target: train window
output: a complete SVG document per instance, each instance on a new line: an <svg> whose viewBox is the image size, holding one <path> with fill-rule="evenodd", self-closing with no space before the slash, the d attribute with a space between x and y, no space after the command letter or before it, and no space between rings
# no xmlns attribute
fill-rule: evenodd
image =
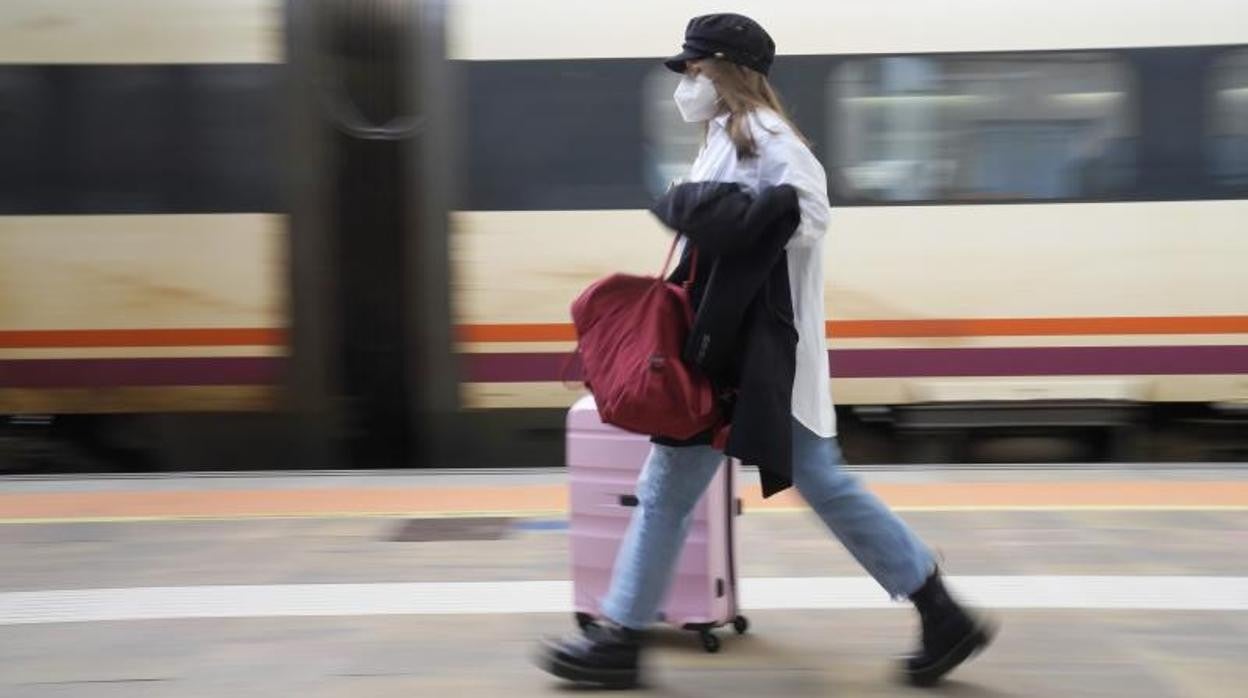
<svg viewBox="0 0 1248 698"><path fill-rule="evenodd" d="M1221 188L1239 191L1248 191L1248 51L1241 50L1226 55L1215 64L1211 83L1213 87L1212 121L1208 145L1214 179Z"/></svg>
<svg viewBox="0 0 1248 698"><path fill-rule="evenodd" d="M1128 69L1110 56L1080 53L1020 56L1000 55L860 58L844 62L830 77L832 161L838 170L839 194L851 201L1037 200L1112 197L1126 191L1134 182L1135 123L1128 96L1131 91Z"/></svg>
<svg viewBox="0 0 1248 698"><path fill-rule="evenodd" d="M661 195L672 181L686 178L703 141L703 130L701 125L685 123L674 104L673 94L681 76L665 68L660 67L646 77L643 89L643 104L645 176L647 188L652 195Z"/></svg>

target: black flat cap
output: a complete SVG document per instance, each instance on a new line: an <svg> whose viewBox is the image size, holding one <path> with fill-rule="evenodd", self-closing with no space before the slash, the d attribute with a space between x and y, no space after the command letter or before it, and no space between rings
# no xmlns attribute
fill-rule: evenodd
<svg viewBox="0 0 1248 698"><path fill-rule="evenodd" d="M742 15L730 13L721 13L694 17L687 25L682 51L664 62L672 71L684 73L686 62L711 57L718 57L767 75L775 57L775 42L756 21Z"/></svg>

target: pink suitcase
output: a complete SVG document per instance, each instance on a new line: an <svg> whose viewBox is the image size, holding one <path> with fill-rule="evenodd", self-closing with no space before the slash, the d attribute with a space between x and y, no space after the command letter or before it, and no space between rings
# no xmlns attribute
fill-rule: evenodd
<svg viewBox="0 0 1248 698"><path fill-rule="evenodd" d="M592 396L585 396L572 407L567 418L567 459L570 482L570 540L576 619L583 626L601 614L600 604L607 592L618 548L625 534L636 504L635 485L650 449L649 438L601 423ZM690 531L659 620L698 633L707 652L717 652L720 642L711 630L731 623L739 634L746 632L749 623L738 611L734 518L741 513L740 500L736 497L734 467L723 467L719 471L696 507Z"/></svg>

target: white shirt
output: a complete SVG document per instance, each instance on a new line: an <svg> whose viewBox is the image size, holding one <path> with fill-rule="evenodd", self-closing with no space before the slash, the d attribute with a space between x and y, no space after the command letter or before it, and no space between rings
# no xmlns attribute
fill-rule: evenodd
<svg viewBox="0 0 1248 698"><path fill-rule="evenodd" d="M786 247L793 308L799 337L796 353L796 370L792 396L792 415L806 427L822 437L836 436L836 419L830 392L825 320L822 246L829 218L829 203L824 169L784 120L771 110L758 110L750 114L750 128L758 147L759 157L740 160L726 128L728 115L720 115L709 122L706 142L692 166L689 181L736 182L755 195L762 189L783 184L792 185L798 191L801 219L798 228Z"/></svg>

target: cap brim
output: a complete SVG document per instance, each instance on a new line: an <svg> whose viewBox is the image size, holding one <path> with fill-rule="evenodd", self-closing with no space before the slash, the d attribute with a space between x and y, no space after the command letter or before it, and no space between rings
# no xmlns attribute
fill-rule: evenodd
<svg viewBox="0 0 1248 698"><path fill-rule="evenodd" d="M677 73L684 73L688 61L707 58L710 54L696 49L686 47L682 52L664 61L664 65L670 70Z"/></svg>

